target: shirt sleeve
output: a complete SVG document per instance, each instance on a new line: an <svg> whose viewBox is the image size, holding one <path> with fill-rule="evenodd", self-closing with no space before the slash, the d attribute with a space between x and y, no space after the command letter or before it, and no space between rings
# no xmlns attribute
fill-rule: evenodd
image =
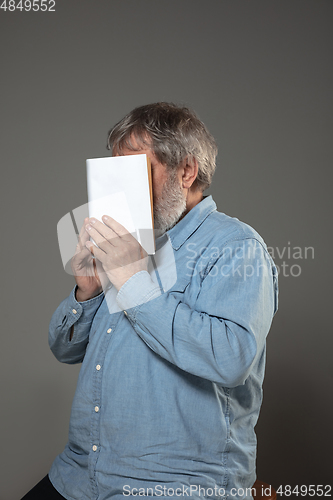
<svg viewBox="0 0 333 500"><path fill-rule="evenodd" d="M104 297L104 293L84 302L78 302L75 297L76 285L67 299L61 302L61 303L52 316L49 328L49 345L51 350L57 359L61 362L72 364L79 363L83 360L88 342L90 329L95 315ZM73 336L70 340L71 329L74 324Z"/></svg>
<svg viewBox="0 0 333 500"><path fill-rule="evenodd" d="M163 293L159 292L147 273L141 272L131 278L118 292L117 301L120 307L126 310L127 317L136 332L153 351L180 368L193 374L220 384L225 387L234 387L244 384L257 358L261 355L273 316L277 308L277 277L274 264L267 251L257 240L249 238L245 240L229 242L214 261L205 265L200 276L193 274L184 288L175 286L170 292ZM135 302L136 290L140 300Z"/></svg>

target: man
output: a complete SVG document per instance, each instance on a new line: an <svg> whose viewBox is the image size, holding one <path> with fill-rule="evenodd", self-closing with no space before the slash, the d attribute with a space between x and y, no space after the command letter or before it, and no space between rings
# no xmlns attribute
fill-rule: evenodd
<svg viewBox="0 0 333 500"><path fill-rule="evenodd" d="M254 431L261 403L265 360L265 339L277 306L277 280L275 267L260 236L250 227L217 211L211 196L203 198L203 192L211 183L217 151L214 140L200 120L189 109L166 103L158 103L136 108L115 126L109 134L108 146L113 155L148 154L152 164L154 211L157 251L170 246L178 277L170 289L165 288L161 276L168 266L161 258L152 274L148 257L133 237L110 216L103 217L103 222L86 218L72 266L77 283L70 296L61 303L51 320L49 338L52 352L61 362L82 364L71 415L68 445L54 462L48 476L24 498L65 498L69 500L118 499L128 496L157 496L161 498L252 498L249 490L255 481L256 438ZM110 283L117 310L110 313L106 303ZM91 243L90 236L98 243L98 248Z"/></svg>

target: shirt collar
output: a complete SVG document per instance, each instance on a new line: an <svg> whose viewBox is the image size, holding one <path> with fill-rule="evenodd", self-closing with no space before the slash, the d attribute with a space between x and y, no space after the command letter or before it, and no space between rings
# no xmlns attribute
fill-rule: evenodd
<svg viewBox="0 0 333 500"><path fill-rule="evenodd" d="M216 205L211 196L203 197L203 200L192 208L174 227L167 232L170 241L172 246L177 251L184 243L197 229L203 222L212 212L216 210Z"/></svg>

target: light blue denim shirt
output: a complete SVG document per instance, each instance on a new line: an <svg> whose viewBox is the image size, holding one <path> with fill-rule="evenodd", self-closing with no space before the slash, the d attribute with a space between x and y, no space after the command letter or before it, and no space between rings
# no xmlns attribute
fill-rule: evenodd
<svg viewBox="0 0 333 500"><path fill-rule="evenodd" d="M262 239L250 226L216 211L216 206L210 195L196 206L173 228L157 240L157 252L148 271L141 271L130 278L118 292L112 288L106 293L82 303L75 301L75 289L60 305L52 317L49 334L50 347L58 360L67 363L82 363L71 414L68 444L52 465L49 476L56 489L68 500L119 500L131 496L156 496L163 499L186 497L194 499L252 498L246 491L255 481L256 438L254 430L261 404L265 362L265 340L277 307L277 276L275 267ZM72 341L69 334L73 324L74 330Z"/></svg>

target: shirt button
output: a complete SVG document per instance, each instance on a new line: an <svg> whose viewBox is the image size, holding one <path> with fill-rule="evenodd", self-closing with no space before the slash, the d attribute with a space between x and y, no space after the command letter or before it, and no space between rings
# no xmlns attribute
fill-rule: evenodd
<svg viewBox="0 0 333 500"><path fill-rule="evenodd" d="M101 368L101 365L99 364L96 365L96 369L98 372Z"/></svg>
<svg viewBox="0 0 333 500"><path fill-rule="evenodd" d="M99 412L99 407L97 406L95 406L95 411L96 413Z"/></svg>
<svg viewBox="0 0 333 500"><path fill-rule="evenodd" d="M77 314L77 310L76 309L72 309L72 312L75 314Z"/></svg>
<svg viewBox="0 0 333 500"><path fill-rule="evenodd" d="M95 444L94 446L93 444L92 449L94 452L97 451L98 448Z"/></svg>
<svg viewBox="0 0 333 500"><path fill-rule="evenodd" d="M124 313L127 317L127 311L124 310Z"/></svg>
<svg viewBox="0 0 333 500"><path fill-rule="evenodd" d="M110 327L107 331L107 333L111 333L112 329Z"/></svg>

